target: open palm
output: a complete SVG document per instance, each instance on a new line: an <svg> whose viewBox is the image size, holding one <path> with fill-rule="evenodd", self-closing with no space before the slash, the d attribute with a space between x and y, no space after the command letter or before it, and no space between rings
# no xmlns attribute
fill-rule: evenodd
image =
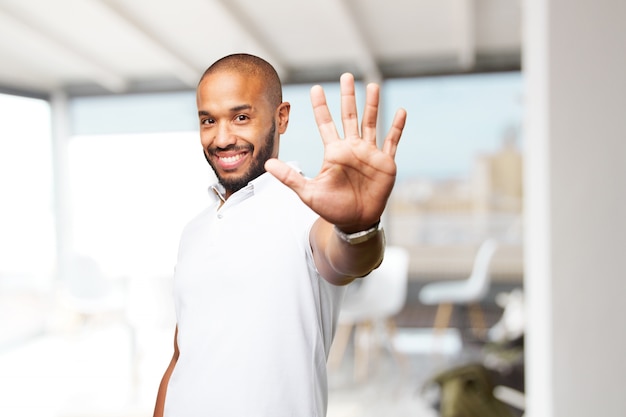
<svg viewBox="0 0 626 417"><path fill-rule="evenodd" d="M271 159L266 164L266 170L295 191L305 204L326 220L347 232L362 230L370 226L379 220L394 185L396 173L395 154L406 119L406 112L402 109L398 110L383 143L382 149L378 148L376 139L379 96L379 88L375 83L367 86L365 109L360 130L357 114L354 81L352 74L344 74L341 78L341 115L344 134L344 138L340 137L330 114L324 92L320 86L313 87L311 91L311 100L315 117L324 145L324 160L320 171L315 178L307 179L296 172L279 160Z"/></svg>

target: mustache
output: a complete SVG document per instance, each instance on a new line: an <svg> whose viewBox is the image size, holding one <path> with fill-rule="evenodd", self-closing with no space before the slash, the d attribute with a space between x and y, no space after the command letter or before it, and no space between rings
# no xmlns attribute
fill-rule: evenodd
<svg viewBox="0 0 626 417"><path fill-rule="evenodd" d="M251 145L238 145L232 144L225 147L212 146L205 149L205 153L214 155L219 152L226 152L230 151L231 152L248 151L252 151L254 147Z"/></svg>
<svg viewBox="0 0 626 417"><path fill-rule="evenodd" d="M205 158L209 165L213 166L209 158L210 155L216 155L220 152L236 152L247 151L251 153L253 152L254 146L250 144L244 145L239 145L231 144L225 147L221 147L213 146L203 149L203 154Z"/></svg>
<svg viewBox="0 0 626 417"><path fill-rule="evenodd" d="M251 145L236 145L232 144L227 146L223 148L218 146L212 146L205 149L206 152L213 155L217 153L218 152L230 152L249 151L253 151L251 150L255 148Z"/></svg>

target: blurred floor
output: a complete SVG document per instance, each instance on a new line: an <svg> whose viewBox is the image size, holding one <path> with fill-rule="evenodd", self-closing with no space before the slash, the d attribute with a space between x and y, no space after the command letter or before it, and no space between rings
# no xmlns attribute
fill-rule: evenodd
<svg viewBox="0 0 626 417"><path fill-rule="evenodd" d="M329 404L328 417L378 417L382 416L407 417L436 417L438 414L433 406L437 399L428 388L427 381L439 372L456 365L481 360L482 356L482 345L474 340L469 330L465 326L468 321L462 308L457 310L453 316L452 324L459 327L449 329L443 334L435 336L431 327L434 320L436 308L422 305L418 302L410 299L408 304L396 318L397 328L395 344L403 359L400 364L386 349L379 348L370 362L367 379L359 381L354 378L354 368L353 345L349 346L339 368L329 372ZM493 325L498 319L501 311L497 306L489 304L484 307L485 318L488 325Z"/></svg>
<svg viewBox="0 0 626 417"><path fill-rule="evenodd" d="M132 351L132 334L124 324L112 319L83 325L79 323L69 327L60 327L0 350L0 416L23 417L151 417L158 384L172 353L172 329L152 329L138 335L141 342ZM444 350L433 351L433 342L428 325L435 312L430 308L410 302L398 317L398 345L404 353L405 362L398 364L387 351L381 350L371 363L367 379L358 383L353 377L353 357L349 348L338 369L329 372L329 400L328 417L363 417L389 415L396 417L433 417L437 415L421 392L425 381L439 371L453 364L471 359L476 349L466 344L462 332L450 332ZM493 321L498 313L490 314L487 309L486 319Z"/></svg>

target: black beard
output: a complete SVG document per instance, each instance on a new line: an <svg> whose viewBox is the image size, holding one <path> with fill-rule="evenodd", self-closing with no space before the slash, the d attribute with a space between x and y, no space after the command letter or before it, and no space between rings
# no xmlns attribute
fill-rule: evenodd
<svg viewBox="0 0 626 417"><path fill-rule="evenodd" d="M207 156L207 151L203 152L207 161L215 173L219 181L225 189L228 194L232 194L243 188L249 184L249 182L255 179L266 172L264 166L265 162L271 158L273 152L275 140L276 124L273 120L271 128L265 139L256 157L252 162L247 172L237 178L224 178L218 174L215 166ZM235 147L233 146L219 150L228 150ZM209 150L208 152L213 153L213 150Z"/></svg>

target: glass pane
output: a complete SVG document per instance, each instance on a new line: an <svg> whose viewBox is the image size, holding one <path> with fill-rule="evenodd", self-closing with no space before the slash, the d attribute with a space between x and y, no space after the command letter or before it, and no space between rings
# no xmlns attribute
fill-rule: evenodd
<svg viewBox="0 0 626 417"><path fill-rule="evenodd" d="M411 248L411 278L418 283L445 277L465 278L469 275L477 246L486 238L497 238L501 244L492 264L492 272L498 282L520 284L522 277L522 214L523 196L522 173L523 133L521 129L523 114L523 89L521 72L430 77L387 81L383 90L385 103L385 118L390 121L398 104L408 109L408 121L397 153L398 177L388 208L389 219L388 242Z"/></svg>
<svg viewBox="0 0 626 417"><path fill-rule="evenodd" d="M0 112L3 116L0 125L0 342L0 349L43 331L45 314L42 308L45 304L45 293L51 288L55 251L52 187L50 112L48 103L42 100L4 95L0 95Z"/></svg>

